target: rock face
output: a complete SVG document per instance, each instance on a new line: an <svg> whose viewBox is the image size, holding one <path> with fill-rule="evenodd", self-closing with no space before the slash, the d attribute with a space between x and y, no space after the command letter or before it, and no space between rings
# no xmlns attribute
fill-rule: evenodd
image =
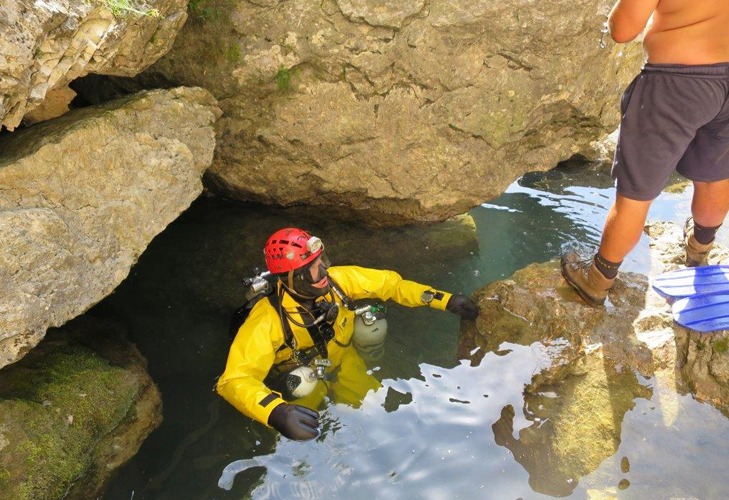
<svg viewBox="0 0 729 500"><path fill-rule="evenodd" d="M201 175L211 162L214 148L214 123L220 112L210 93L200 89L179 89L147 92L94 108L86 108L12 134L4 139L0 160L0 368L19 359L42 338L48 327L59 326L82 313L110 293L127 275L132 265L151 240L184 210L202 191Z"/></svg>
<svg viewBox="0 0 729 500"><path fill-rule="evenodd" d="M530 485L538 492L554 496L568 496L582 477L595 470L606 459L614 455L620 443L621 426L625 413L634 407L636 397L650 397L650 389L639 382L638 375L656 379L656 387L663 384L713 404L725 413L729 413L729 330L703 336L673 323L669 304L652 289L646 276L621 272L604 309L587 306L561 277L558 262L532 265L515 273L511 278L490 284L474 294L481 309L480 318L464 331L459 343L459 357L478 363L487 352L499 352L505 343L530 345L541 350L549 360L548 367L533 376L532 382L525 389L525 408L506 407L492 429L497 443L508 448L530 474ZM651 273L657 274L677 268L683 261L682 230L673 223L647 225L647 232L653 239ZM521 412L531 424L514 434L514 416ZM710 254L709 262L725 261L729 254L725 248L718 248Z"/></svg>
<svg viewBox="0 0 729 500"><path fill-rule="evenodd" d="M113 3L102 0L58 0L51 2L39 2L31 0L3 0L0 12L0 124L11 131L20 124L26 114L44 102L47 96L55 90L63 92L70 81L90 73L124 76L136 75L166 52L173 43L177 32L186 20L187 0L151 0L141 3L129 3L138 12L125 8L112 8Z"/></svg>
<svg viewBox="0 0 729 500"><path fill-rule="evenodd" d="M9 499L28 500L43 498L95 499L112 472L135 454L144 440L161 423L161 395L146 371L146 363L139 353L126 339L120 326L83 317L51 332L46 340L21 361L3 370L0 381L0 497Z"/></svg>
<svg viewBox="0 0 729 500"><path fill-rule="evenodd" d="M219 122L216 158L207 176L212 187L235 198L285 205L304 204L331 208L342 216L356 215L371 224L392 225L408 222L444 220L498 195L525 171L549 169L575 154L596 157L594 141L617 128L619 94L639 67L639 45L599 47L600 30L611 3L604 0L555 1L541 4L526 0L499 2L484 0L383 2L379 0L327 0L317 4L275 1L239 2L199 1L172 50L142 75L143 84L182 84L206 87L218 98L226 116Z"/></svg>

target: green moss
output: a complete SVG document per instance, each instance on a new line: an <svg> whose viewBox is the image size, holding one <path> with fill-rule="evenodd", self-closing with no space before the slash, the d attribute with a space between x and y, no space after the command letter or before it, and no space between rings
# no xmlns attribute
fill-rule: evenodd
<svg viewBox="0 0 729 500"><path fill-rule="evenodd" d="M714 352L718 353L722 353L727 352L728 349L729 351L729 339L725 338L720 339L713 343L713 346Z"/></svg>
<svg viewBox="0 0 729 500"><path fill-rule="evenodd" d="M123 421L136 399L136 384L124 369L110 365L107 361L81 345L63 345L37 356L29 356L4 371L0 386L0 412L3 434L12 437L0 457L0 496L19 499L62 498L72 484L91 467L94 447L101 437L109 433Z"/></svg>
<svg viewBox="0 0 729 500"><path fill-rule="evenodd" d="M235 43L229 47L227 55L228 60L232 63L236 63L240 61L241 57L241 51L240 46L236 43Z"/></svg>
<svg viewBox="0 0 729 500"><path fill-rule="evenodd" d="M690 181L682 181L666 186L664 190L669 193L680 194L684 192L690 185Z"/></svg>
<svg viewBox="0 0 729 500"><path fill-rule="evenodd" d="M100 0L100 2L108 8L117 17L121 17L129 15L136 16L141 16L160 17L160 13L157 9L149 8L139 8L129 0Z"/></svg>
<svg viewBox="0 0 729 500"><path fill-rule="evenodd" d="M275 80L278 90L283 91L287 91L290 89L292 76L292 72L288 69L281 65L276 75Z"/></svg>
<svg viewBox="0 0 729 500"><path fill-rule="evenodd" d="M208 22L215 21L221 18L223 12L217 2L213 0L190 0L188 4L188 12L192 18L202 22ZM228 6L231 2L222 2L223 6Z"/></svg>

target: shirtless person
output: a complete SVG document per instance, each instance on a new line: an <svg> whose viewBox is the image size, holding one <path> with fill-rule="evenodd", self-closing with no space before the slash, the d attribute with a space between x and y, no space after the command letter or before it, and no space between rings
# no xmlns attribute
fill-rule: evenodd
<svg viewBox="0 0 729 500"><path fill-rule="evenodd" d="M643 42L646 62L641 72L626 89L621 100L621 125L612 171L616 184L616 199L607 216L599 249L592 259L583 262L575 252L564 253L561 263L562 274L587 303L597 306L603 304L623 260L639 241L652 200L658 197L673 169L693 182L692 217L688 219L685 230L686 266L703 265L719 228L729 210L729 2L718 0L618 0L609 14L610 35L616 42L623 43L633 40L648 26Z"/></svg>

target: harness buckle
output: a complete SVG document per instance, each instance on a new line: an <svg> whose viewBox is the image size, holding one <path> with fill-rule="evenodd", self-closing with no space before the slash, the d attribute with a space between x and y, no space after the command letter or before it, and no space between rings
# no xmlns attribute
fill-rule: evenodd
<svg viewBox="0 0 729 500"><path fill-rule="evenodd" d="M318 358L314 360L315 370L317 378L322 379L325 377L325 370L332 365L329 359L322 358Z"/></svg>

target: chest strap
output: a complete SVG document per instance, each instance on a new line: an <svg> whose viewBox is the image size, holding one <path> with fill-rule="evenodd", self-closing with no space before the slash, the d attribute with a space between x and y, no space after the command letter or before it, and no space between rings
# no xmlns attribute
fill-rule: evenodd
<svg viewBox="0 0 729 500"><path fill-rule="evenodd" d="M280 298L276 292L268 296L268 300L277 312L281 321L284 337L284 344L279 349L279 351L287 347L293 351L295 358L303 364L308 365L314 356L311 350L305 351L301 351L297 350L296 341L292 330L290 324L283 311ZM334 338L334 330L330 325L324 324L321 329L316 325L311 325L306 328L314 344L316 350L322 358L327 359L328 355L327 343ZM302 316L306 311L300 307L296 308Z"/></svg>
<svg viewBox="0 0 729 500"><path fill-rule="evenodd" d="M279 316L281 322L284 335L284 344L278 349L281 350L286 347L288 347L294 351L296 351L295 339L289 323L286 319L282 310L280 298L277 292L274 292L267 297L272 306Z"/></svg>

